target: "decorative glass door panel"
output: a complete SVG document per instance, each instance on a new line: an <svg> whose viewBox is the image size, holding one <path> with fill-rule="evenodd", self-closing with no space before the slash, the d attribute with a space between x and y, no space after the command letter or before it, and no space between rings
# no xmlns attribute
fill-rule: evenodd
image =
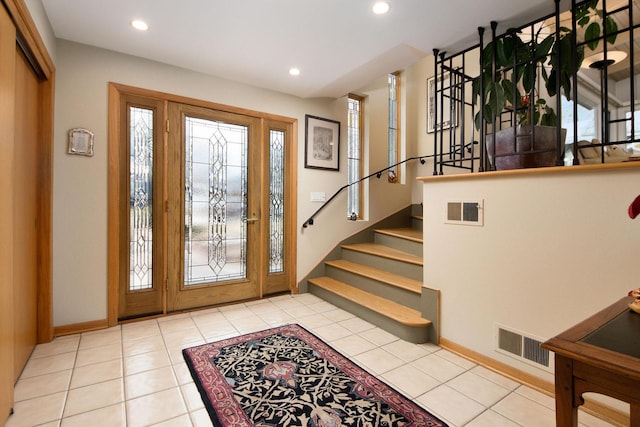
<svg viewBox="0 0 640 427"><path fill-rule="evenodd" d="M260 201L260 119L181 104L169 104L170 129L176 129L169 134L168 198L168 221L169 225L168 258L168 311L260 297L259 271Z"/></svg>
<svg viewBox="0 0 640 427"><path fill-rule="evenodd" d="M185 122L185 242L184 285L188 286L237 279L247 279L247 224L245 220L247 215L247 152L249 129L245 126L196 118L186 116Z"/></svg>
<svg viewBox="0 0 640 427"><path fill-rule="evenodd" d="M284 164L285 132L278 130L269 130L270 164L270 169L269 227L269 273L281 273L284 269Z"/></svg>
<svg viewBox="0 0 640 427"><path fill-rule="evenodd" d="M147 290L153 287L152 275L153 263L152 251L153 239L153 156L153 110L133 106L129 108L130 122L130 197L129 227L130 241L129 247L130 265L129 291Z"/></svg>

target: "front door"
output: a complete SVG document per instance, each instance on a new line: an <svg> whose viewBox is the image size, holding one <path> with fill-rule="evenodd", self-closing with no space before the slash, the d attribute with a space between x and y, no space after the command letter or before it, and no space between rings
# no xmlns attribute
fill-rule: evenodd
<svg viewBox="0 0 640 427"><path fill-rule="evenodd" d="M258 298L293 288L292 216L295 208L291 172L293 124L287 121L186 103L125 93L119 100L119 139L112 155L119 161L111 170L118 185L112 201L120 206L109 226L118 229L118 249L110 254L117 267L118 320Z"/></svg>
<svg viewBox="0 0 640 427"><path fill-rule="evenodd" d="M260 297L259 276L260 196L263 192L260 186L260 120L252 117L170 102L168 111L169 117L168 168L167 172L168 192L168 284L167 305L169 311Z"/></svg>

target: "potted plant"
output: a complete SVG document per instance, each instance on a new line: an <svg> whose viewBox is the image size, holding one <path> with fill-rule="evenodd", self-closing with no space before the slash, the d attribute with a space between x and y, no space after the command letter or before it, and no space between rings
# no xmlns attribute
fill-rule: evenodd
<svg viewBox="0 0 640 427"><path fill-rule="evenodd" d="M571 99L571 79L584 61L584 45L592 50L596 49L603 33L607 35L607 43L616 42L617 24L610 16L603 17L602 10L597 9L598 0L589 0L576 6L575 17L577 27L584 31L584 44L573 47L573 31L561 25L556 38L556 32L546 35L544 21L530 26L529 40L525 41L522 33L514 29L508 30L506 34L489 42L482 52L481 73L473 82L474 104L483 103L474 120L477 129L486 124L493 126L499 123L502 114L509 114L513 126L506 129L493 129L487 136L487 151L490 162L496 169L506 169L555 165L558 157L558 145L563 153L566 130L561 131L561 144L557 143L558 116L544 96L553 97L557 95L558 84L567 99ZM571 53L574 48L576 53L575 64ZM555 52L562 52L557 61ZM497 24L492 22L494 33ZM479 96L482 88L485 96ZM512 158L504 157L512 154Z"/></svg>

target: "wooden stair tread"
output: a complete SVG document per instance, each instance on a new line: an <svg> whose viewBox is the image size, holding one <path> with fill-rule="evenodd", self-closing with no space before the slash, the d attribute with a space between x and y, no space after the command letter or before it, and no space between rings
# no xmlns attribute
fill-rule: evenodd
<svg viewBox="0 0 640 427"><path fill-rule="evenodd" d="M420 220L423 220L423 216L421 215L412 215L412 219L413 218Z"/></svg>
<svg viewBox="0 0 640 427"><path fill-rule="evenodd" d="M422 230L420 230L408 227L403 228L379 229L373 230L378 233L401 238L407 240L420 243L423 243L423 234Z"/></svg>
<svg viewBox="0 0 640 427"><path fill-rule="evenodd" d="M351 244L343 245L342 248L359 252L378 256L408 263L423 266L423 259L403 251L398 250L387 246L373 243L359 243L357 244Z"/></svg>
<svg viewBox="0 0 640 427"><path fill-rule="evenodd" d="M422 282L403 276L364 265L340 259L338 260L332 260L325 263L327 265L365 277L379 281L414 293L419 295L421 294Z"/></svg>
<svg viewBox="0 0 640 427"><path fill-rule="evenodd" d="M379 314L387 317L407 326L416 327L428 327L433 323L429 320L423 319L420 312L384 298L375 295L359 289L329 277L317 277L319 278L308 279L308 282L332 292L344 298L360 305Z"/></svg>

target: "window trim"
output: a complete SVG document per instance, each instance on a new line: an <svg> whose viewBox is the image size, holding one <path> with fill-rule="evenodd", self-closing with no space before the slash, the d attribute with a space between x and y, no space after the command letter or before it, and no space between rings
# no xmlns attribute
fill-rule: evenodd
<svg viewBox="0 0 640 427"><path fill-rule="evenodd" d="M360 155L358 159L358 179L362 179L364 175L363 148L364 150L364 122L365 98L362 96L350 93L348 96L348 101L352 100L358 102L359 106L358 123L358 137L359 151ZM357 184L353 184L358 187L358 209L355 220L362 220L363 216L364 200L363 202L364 190L364 186L362 181ZM349 166L351 158L349 155L349 149L347 151L347 165L348 171L347 176L349 176ZM351 142L349 128L348 131L348 143L350 149ZM348 193L348 207L352 205L350 198L350 193ZM347 217L351 219L352 212L347 212Z"/></svg>

